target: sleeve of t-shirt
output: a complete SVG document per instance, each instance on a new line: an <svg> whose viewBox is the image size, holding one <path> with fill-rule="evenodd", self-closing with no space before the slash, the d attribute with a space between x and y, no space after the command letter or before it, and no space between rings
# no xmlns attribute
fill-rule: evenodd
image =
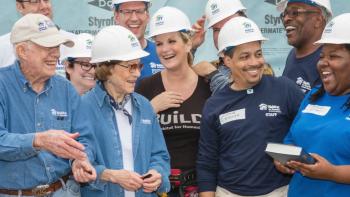
<svg viewBox="0 0 350 197"><path fill-rule="evenodd" d="M206 104L202 113L199 144L197 159L197 167L196 165L197 173L197 181L199 189L199 192L212 191L216 190L217 181L216 176L217 178L218 160L218 145L217 141L218 137L213 125L215 120L209 117L207 113L211 111Z"/></svg>

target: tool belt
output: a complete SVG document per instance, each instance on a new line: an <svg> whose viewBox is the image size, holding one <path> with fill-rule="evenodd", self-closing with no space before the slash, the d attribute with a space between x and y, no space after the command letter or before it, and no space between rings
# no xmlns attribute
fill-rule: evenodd
<svg viewBox="0 0 350 197"><path fill-rule="evenodd" d="M51 184L42 185L36 186L37 187L31 189L17 190L0 189L0 194L14 195L18 195L20 192L21 190L21 194L24 196L37 196L39 197L48 195L58 190L63 186L61 181L59 180ZM69 175L65 175L67 176L63 176L61 179L66 183L69 178Z"/></svg>
<svg viewBox="0 0 350 197"><path fill-rule="evenodd" d="M196 179L196 173L195 169L188 170L184 171L180 169L171 169L171 174L169 177L170 182L173 190L178 189L180 197L197 197L198 195L198 189Z"/></svg>

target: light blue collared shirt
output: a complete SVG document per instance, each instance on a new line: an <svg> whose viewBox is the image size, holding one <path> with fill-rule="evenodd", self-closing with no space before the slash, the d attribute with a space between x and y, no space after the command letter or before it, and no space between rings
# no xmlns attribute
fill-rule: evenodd
<svg viewBox="0 0 350 197"><path fill-rule="evenodd" d="M80 102L80 98L72 85L64 78L57 76L51 77L46 83L43 91L39 93L35 92L21 71L18 60L13 65L0 69L0 189L23 189L32 188L39 185L51 183L56 181L61 177L68 174L71 170L68 160L60 158L47 151L41 150L36 150L33 146L33 142L35 133L45 131L51 129L60 130L64 130L68 132L80 132L79 141L85 145L87 154L92 159L93 153L89 146L92 135L87 132L84 128L85 123L79 120L78 109Z"/></svg>
<svg viewBox="0 0 350 197"><path fill-rule="evenodd" d="M85 109L85 113L90 123L95 135L96 149L96 159L94 165L98 176L98 180L89 186L82 187L82 196L89 197L99 197L124 196L124 190L120 185L109 183L99 180L102 173L105 169L113 169L117 170L124 169L123 162L123 155L120 132L127 132L123 130L120 131L116 120L114 111L110 103L106 92L101 87L101 82L98 82L96 86L89 92L82 97L82 109ZM154 169L162 175L162 183L157 191L161 192L166 192L170 190L169 176L170 172L170 158L166 146L162 131L159 125L157 117L151 105L147 99L136 93L131 94L132 123L131 127L132 131L132 148L134 164L134 171L142 175L146 173L151 169ZM145 193L140 189L135 192L135 197L148 196L156 196L156 193Z"/></svg>

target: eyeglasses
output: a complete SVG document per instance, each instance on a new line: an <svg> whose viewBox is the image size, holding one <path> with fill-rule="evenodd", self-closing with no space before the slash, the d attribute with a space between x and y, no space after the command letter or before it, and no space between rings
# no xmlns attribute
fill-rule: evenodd
<svg viewBox="0 0 350 197"><path fill-rule="evenodd" d="M136 71L134 70L138 70L141 71L144 65L142 63L126 64L127 65L119 63L116 65L122 66L120 67L128 68L130 73Z"/></svg>
<svg viewBox="0 0 350 197"><path fill-rule="evenodd" d="M307 14L316 13L320 13L317 11L306 10L298 9L294 9L292 10L286 10L280 14L280 18L283 20L287 15L292 18L295 18L302 14Z"/></svg>
<svg viewBox="0 0 350 197"><path fill-rule="evenodd" d="M119 10L118 12L122 14L123 16L127 18L131 17L133 13L135 13L137 17L141 17L145 16L146 12L147 12L147 8L144 8L140 9L127 9Z"/></svg>
<svg viewBox="0 0 350 197"><path fill-rule="evenodd" d="M73 61L73 63L78 64L80 65L82 70L86 71L90 71L92 68L96 68L96 66L97 65L86 62L78 61Z"/></svg>
<svg viewBox="0 0 350 197"><path fill-rule="evenodd" d="M36 3L40 3L43 2L47 3L51 1L49 0L18 0L18 2L25 3L23 2L34 3L32 4Z"/></svg>

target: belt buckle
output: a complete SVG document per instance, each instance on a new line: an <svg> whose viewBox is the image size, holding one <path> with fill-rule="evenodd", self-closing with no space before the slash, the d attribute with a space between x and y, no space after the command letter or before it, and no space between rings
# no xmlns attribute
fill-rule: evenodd
<svg viewBox="0 0 350 197"><path fill-rule="evenodd" d="M52 192L47 190L49 189L50 185L46 184L44 185L40 185L32 189L32 192L34 196L41 197L48 195Z"/></svg>

